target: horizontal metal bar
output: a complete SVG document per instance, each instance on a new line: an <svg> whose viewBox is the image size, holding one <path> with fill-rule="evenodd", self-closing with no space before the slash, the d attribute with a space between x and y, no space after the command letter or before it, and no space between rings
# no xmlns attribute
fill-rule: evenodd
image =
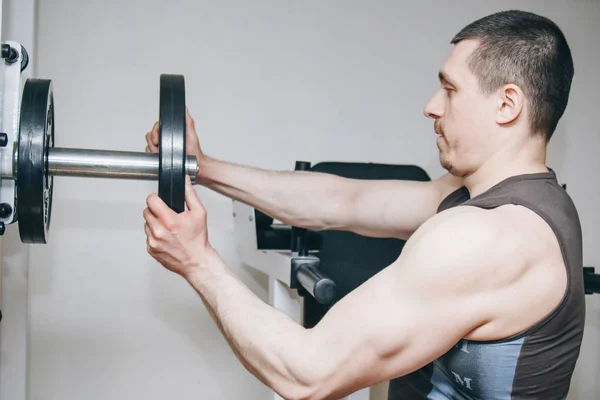
<svg viewBox="0 0 600 400"><path fill-rule="evenodd" d="M321 273L317 268L310 264L301 264L297 269L297 279L304 289L313 296L318 303L327 305L333 302L336 294L336 285L332 280Z"/></svg>
<svg viewBox="0 0 600 400"><path fill-rule="evenodd" d="M584 286L586 294L594 294L600 293L600 275L595 273L595 267L584 267Z"/></svg>
<svg viewBox="0 0 600 400"><path fill-rule="evenodd" d="M149 180L158 180L159 172L159 155L155 153L120 151L60 148L53 147L48 150L48 174L54 176L88 177L118 179ZM186 172L194 181L198 170L197 158L193 156L186 156Z"/></svg>

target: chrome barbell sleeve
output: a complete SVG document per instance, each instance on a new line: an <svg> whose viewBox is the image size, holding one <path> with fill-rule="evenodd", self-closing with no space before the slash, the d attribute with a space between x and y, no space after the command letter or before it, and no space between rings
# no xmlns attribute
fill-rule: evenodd
<svg viewBox="0 0 600 400"><path fill-rule="evenodd" d="M54 147L48 149L48 175L55 176L88 177L115 179L150 180L158 180L159 174L159 155L155 153L120 151L60 148ZM194 181L198 172L198 165L196 156L187 156L185 168L187 173Z"/></svg>

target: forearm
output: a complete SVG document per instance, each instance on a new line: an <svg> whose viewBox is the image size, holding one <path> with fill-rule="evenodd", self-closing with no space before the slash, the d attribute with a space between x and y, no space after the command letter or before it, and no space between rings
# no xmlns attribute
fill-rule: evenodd
<svg viewBox="0 0 600 400"><path fill-rule="evenodd" d="M265 303L255 295L231 272L218 255L212 253L194 275L185 277L200 296L236 356L248 370L260 380L279 394L288 398L310 390L322 374L319 368L318 355L310 344L310 332L284 314Z"/></svg>
<svg viewBox="0 0 600 400"><path fill-rule="evenodd" d="M198 183L230 198L235 199L258 209L285 224L317 230L339 227L346 218L347 205L351 202L355 189L349 180L330 174L302 171L272 171L229 163L204 156L200 164Z"/></svg>

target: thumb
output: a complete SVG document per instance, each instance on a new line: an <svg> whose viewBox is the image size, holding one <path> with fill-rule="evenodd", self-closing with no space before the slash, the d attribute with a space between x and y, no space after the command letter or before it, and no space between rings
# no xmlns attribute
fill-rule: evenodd
<svg viewBox="0 0 600 400"><path fill-rule="evenodd" d="M186 152L189 154L193 154L197 156L201 153L200 145L198 135L196 131L194 119L191 116L187 107L186 108L186 128L185 126L186 132Z"/></svg>
<svg viewBox="0 0 600 400"><path fill-rule="evenodd" d="M188 108L186 106L186 130L188 130L194 133L196 133L195 128L195 122L190 113Z"/></svg>
<svg viewBox="0 0 600 400"><path fill-rule="evenodd" d="M190 176L186 174L185 181L185 201L189 210L192 211L201 210L205 210L191 182Z"/></svg>

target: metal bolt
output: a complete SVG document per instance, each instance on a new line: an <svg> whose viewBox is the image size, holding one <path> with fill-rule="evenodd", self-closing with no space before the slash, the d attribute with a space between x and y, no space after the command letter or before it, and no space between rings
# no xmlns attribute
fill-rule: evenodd
<svg viewBox="0 0 600 400"><path fill-rule="evenodd" d="M12 207L7 203L1 203L0 206L0 218L7 218L12 215Z"/></svg>

